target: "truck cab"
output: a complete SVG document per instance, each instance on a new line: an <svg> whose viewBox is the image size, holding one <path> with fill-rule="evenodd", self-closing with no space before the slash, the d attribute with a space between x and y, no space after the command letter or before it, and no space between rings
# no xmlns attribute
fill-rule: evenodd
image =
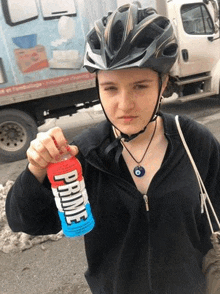
<svg viewBox="0 0 220 294"><path fill-rule="evenodd" d="M219 39L214 41L213 40L218 38L219 34L219 30L213 20L215 18L212 4L210 3L207 5L201 2L191 1L187 1L187 4L180 4L179 1L175 1L175 5L173 9L169 9L170 15L175 25L177 36L179 43L179 58L177 63L172 70L172 74L182 77L198 74L206 72L210 72L218 61L220 56L220 50L216 50L217 42L219 45ZM175 15L172 15L174 11Z"/></svg>
<svg viewBox="0 0 220 294"><path fill-rule="evenodd" d="M165 6L161 6L161 1L157 2L157 11L167 16L173 23L179 47L179 54L178 59L171 71L171 79L170 92L166 94L169 96L174 92L178 93L179 99L185 100L189 100L216 95L219 95L219 70L220 50L218 6L217 1L204 1L198 0L176 1L166 1Z"/></svg>

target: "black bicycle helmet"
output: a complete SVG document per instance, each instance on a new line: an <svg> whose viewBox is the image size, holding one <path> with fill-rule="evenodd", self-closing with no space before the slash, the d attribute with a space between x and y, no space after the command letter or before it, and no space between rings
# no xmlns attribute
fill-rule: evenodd
<svg viewBox="0 0 220 294"><path fill-rule="evenodd" d="M143 67L152 69L159 73L163 74L168 73L176 60L177 56L177 43L171 23L166 17L160 15L152 8L140 8L134 4L127 4L118 8L107 16L95 22L94 27L87 36L84 62L84 66L88 71L92 73L99 70L108 70L121 69L133 67Z"/></svg>

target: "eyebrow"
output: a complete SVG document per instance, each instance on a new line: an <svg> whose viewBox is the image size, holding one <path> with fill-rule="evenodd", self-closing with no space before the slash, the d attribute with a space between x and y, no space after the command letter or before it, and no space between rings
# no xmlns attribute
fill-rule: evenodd
<svg viewBox="0 0 220 294"><path fill-rule="evenodd" d="M151 79L143 79L145 80L136 81L133 83L129 83L132 84L139 84L147 82L153 82L153 80ZM110 82L105 82L98 84L101 86L113 85L117 84L117 83L109 81Z"/></svg>
<svg viewBox="0 0 220 294"><path fill-rule="evenodd" d="M99 84L101 86L112 85L116 83L112 82L104 82Z"/></svg>
<svg viewBox="0 0 220 294"><path fill-rule="evenodd" d="M143 80L142 80L134 82L134 84L138 84L148 82L153 82L153 80L151 79L145 79Z"/></svg>

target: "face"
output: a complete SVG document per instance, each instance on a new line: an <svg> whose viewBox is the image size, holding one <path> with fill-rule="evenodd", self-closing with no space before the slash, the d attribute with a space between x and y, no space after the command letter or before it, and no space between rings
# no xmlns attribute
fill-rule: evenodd
<svg viewBox="0 0 220 294"><path fill-rule="evenodd" d="M98 71L98 78L100 97L103 106L107 116L112 123L114 125L122 132L128 135L135 134L144 128L148 123L152 116L158 98L159 82L158 74L153 70L145 68L131 68L127 69L106 71ZM162 91L166 88L166 80L163 84Z"/></svg>

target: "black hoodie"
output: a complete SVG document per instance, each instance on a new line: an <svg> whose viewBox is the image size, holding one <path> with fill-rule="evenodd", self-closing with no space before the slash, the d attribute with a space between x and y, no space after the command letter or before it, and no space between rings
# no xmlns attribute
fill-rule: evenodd
<svg viewBox="0 0 220 294"><path fill-rule="evenodd" d="M210 239L210 231L205 214L201 212L201 203L199 195L199 189L195 175L176 128L174 116L161 113L164 123L165 135L168 141L168 148L161 167L152 180L147 193L149 200L149 211L147 213L143 195L137 190L121 155L118 165L115 161L115 149L106 154L105 150L113 139L112 129L109 122L103 122L95 128L85 131L74 138L73 143L79 147L80 152L78 157L81 162L90 203L96 224L94 229L85 236L85 244L88 266L86 277L92 292L96 294L190 294L205 293L205 278L202 272L202 259L211 246ZM61 228L60 223L52 193L47 179L41 185L30 172L27 168L18 178L8 194L6 202L6 212L9 224L13 231L21 231L33 235L57 233ZM181 116L180 121L184 135L218 215L220 216L220 144L207 129L188 118Z"/></svg>

